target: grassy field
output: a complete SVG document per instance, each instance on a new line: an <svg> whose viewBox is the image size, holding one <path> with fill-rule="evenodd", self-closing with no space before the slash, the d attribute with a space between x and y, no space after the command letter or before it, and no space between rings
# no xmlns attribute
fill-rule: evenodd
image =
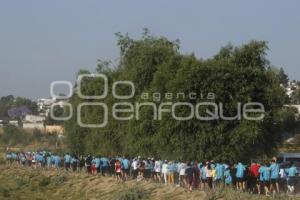
<svg viewBox="0 0 300 200"><path fill-rule="evenodd" d="M23 167L9 167L5 165L0 163L0 199L16 200L21 199L51 200L68 199L80 199L126 200L149 199L176 200L185 199L183 200L194 199L200 200L217 199L249 199L273 199L269 197L259 196L235 192L230 189L220 190L213 194L207 194L202 191L193 191L192 193L188 193L185 189L173 186L168 186L147 182L143 182L129 181L125 183L118 183L115 178L101 177L97 177L81 173L68 173L61 171L47 171L40 169L31 169ZM280 196L275 199L297 199L284 196Z"/></svg>

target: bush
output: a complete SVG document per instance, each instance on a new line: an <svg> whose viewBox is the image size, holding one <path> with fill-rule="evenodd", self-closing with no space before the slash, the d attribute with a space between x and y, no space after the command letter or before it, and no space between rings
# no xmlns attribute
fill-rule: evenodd
<svg viewBox="0 0 300 200"><path fill-rule="evenodd" d="M32 140L38 141L42 141L41 140L43 136L43 134L40 130L36 129L34 130L33 131L32 136Z"/></svg>
<svg viewBox="0 0 300 200"><path fill-rule="evenodd" d="M119 200L134 200L147 199L149 196L150 195L149 192L140 187L134 186L119 193L116 199Z"/></svg>
<svg viewBox="0 0 300 200"><path fill-rule="evenodd" d="M26 180L22 177L17 177L15 180L17 187L18 188L20 188L26 185L27 183L28 185L28 181Z"/></svg>
<svg viewBox="0 0 300 200"><path fill-rule="evenodd" d="M39 186L44 187L50 184L51 180L49 177L42 177L42 178L39 182Z"/></svg>
<svg viewBox="0 0 300 200"><path fill-rule="evenodd" d="M56 186L59 185L60 185L67 181L67 177L65 176L56 176L53 180L53 181Z"/></svg>
<svg viewBox="0 0 300 200"><path fill-rule="evenodd" d="M10 197L10 195L9 190L3 187L0 187L0 194L4 197Z"/></svg>
<svg viewBox="0 0 300 200"><path fill-rule="evenodd" d="M11 145L15 145L21 142L22 142L23 136L22 138L22 134L20 130L20 129L12 125L7 125L9 126L4 126L2 140L5 144Z"/></svg>

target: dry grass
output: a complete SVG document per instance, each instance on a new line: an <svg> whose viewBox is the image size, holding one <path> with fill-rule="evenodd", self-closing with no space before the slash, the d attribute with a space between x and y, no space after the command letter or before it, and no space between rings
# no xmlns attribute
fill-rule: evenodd
<svg viewBox="0 0 300 200"><path fill-rule="evenodd" d="M99 177L88 175L84 173L75 173L51 170L52 171L46 171L42 169L35 169L35 170L23 167L9 167L5 165L0 165L0 199L46 199L53 199L57 200L62 199L67 200L80 199L89 199L94 200L98 199L109 200L135 200L139 199L170 200L186 200L193 199L202 200L228 199L232 200L243 199L253 200L257 199L274 199L269 197L252 195L245 193L240 193L232 191L230 188L218 189L217 192L208 194L202 191L193 191L192 193L188 193L185 189L173 186L168 186L147 182L137 182L132 180L125 183L118 183L115 178L109 177ZM275 197L275 199L292 199L291 197L283 196Z"/></svg>
<svg viewBox="0 0 300 200"><path fill-rule="evenodd" d="M191 193L187 193L184 189L171 186L165 186L158 184L143 182L129 181L125 183L118 183L115 178L109 177L97 177L88 175L84 173L68 173L61 171L59 172L54 170L50 171L41 170L37 169L35 170L23 167L17 167L13 168L4 165L0 165L0 199L5 196L5 199L62 199L66 200L71 199L101 199L105 200L110 199L124 199L128 193L129 197L136 195L142 197L134 199L204 199L206 193L199 191Z"/></svg>

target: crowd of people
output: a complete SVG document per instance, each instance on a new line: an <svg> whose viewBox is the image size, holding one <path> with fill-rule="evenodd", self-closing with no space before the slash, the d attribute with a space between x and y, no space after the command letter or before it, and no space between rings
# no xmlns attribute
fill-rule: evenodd
<svg viewBox="0 0 300 200"><path fill-rule="evenodd" d="M68 153L63 155L59 155L46 151L38 151L36 152L7 152L6 155L7 164L11 165L14 163L35 168L56 169L76 172L83 171L92 175L105 176L112 176L116 177L118 181L123 182L129 179L152 181L169 185L174 185L187 188L190 192L197 189L204 190L214 190L217 186L221 184L227 187L232 187L237 190L241 191L267 195L279 193L295 193L299 174L297 169L293 162L288 163L284 165L277 163L277 159L273 158L270 162L251 162L248 166L243 163L239 162L235 164L231 164L228 162L207 161L203 162L191 161L181 161L163 160L159 158L149 158L122 156L110 156L112 157L85 155L87 156L74 156Z"/></svg>

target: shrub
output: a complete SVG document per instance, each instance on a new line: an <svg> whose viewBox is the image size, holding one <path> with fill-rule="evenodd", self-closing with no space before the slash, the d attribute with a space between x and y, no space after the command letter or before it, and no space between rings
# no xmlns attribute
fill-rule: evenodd
<svg viewBox="0 0 300 200"><path fill-rule="evenodd" d="M142 188L137 186L135 186L128 189L124 190L118 194L117 199L118 200L134 200L147 199L149 196L150 195L149 192Z"/></svg>
<svg viewBox="0 0 300 200"><path fill-rule="evenodd" d="M40 181L39 182L39 186L43 187L49 185L51 181L52 180L48 177L42 177Z"/></svg>
<svg viewBox="0 0 300 200"><path fill-rule="evenodd" d="M53 181L56 186L59 185L60 185L67 181L67 177L65 176L56 176L53 180Z"/></svg>
<svg viewBox="0 0 300 200"><path fill-rule="evenodd" d="M4 197L10 197L10 195L9 190L5 188L0 186L0 194Z"/></svg>

